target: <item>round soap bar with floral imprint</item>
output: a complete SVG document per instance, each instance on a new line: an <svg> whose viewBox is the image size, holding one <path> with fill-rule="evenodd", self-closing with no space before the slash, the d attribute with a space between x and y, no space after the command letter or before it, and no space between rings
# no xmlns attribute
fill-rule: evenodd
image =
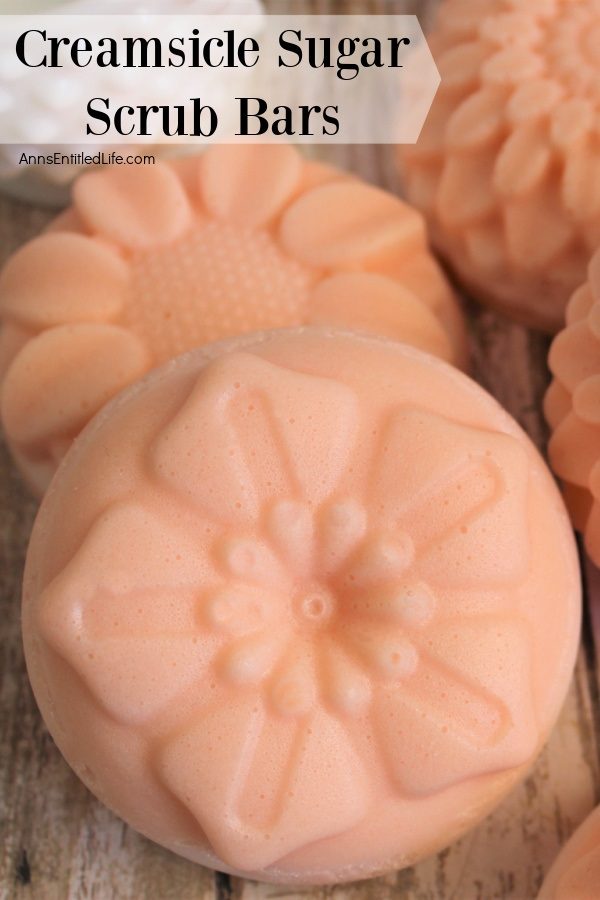
<svg viewBox="0 0 600 900"><path fill-rule="evenodd" d="M426 213L435 245L478 299L486 301L534 327L556 332L562 325L565 306L572 291L584 280L587 261L600 242L600 54L600 2L593 0L443 0L430 42L441 76L441 85L418 143L400 151L408 198Z"/></svg>
<svg viewBox="0 0 600 900"><path fill-rule="evenodd" d="M584 534L587 551L596 564L600 566L600 250L590 262L587 282L574 293L567 308L566 326L554 339L549 355L549 365L554 378L544 400L546 417L553 431L548 450L551 463L556 473L564 482L564 493L575 527Z"/></svg>
<svg viewBox="0 0 600 900"><path fill-rule="evenodd" d="M457 301L428 249L422 216L393 196L343 173L303 159L293 147L267 144L213 147L203 155L174 163L110 168L83 175L74 185L73 208L57 220L52 230L28 243L12 256L0 277L0 378L3 373L1 420L16 460L36 493L42 493L69 443L106 400L154 366L201 344L252 331L304 324L335 325L403 340L461 366L466 362L466 334Z"/></svg>
<svg viewBox="0 0 600 900"><path fill-rule="evenodd" d="M309 328L249 336L191 352L167 364L111 402L74 443L44 500L31 539L24 583L23 628L29 675L45 721L67 760L95 794L134 827L183 856L227 871L276 882L307 884L359 878L407 865L447 844L484 816L525 773L549 734L567 689L577 647L580 610L579 572L571 526L550 474L531 442L496 401L459 371L423 352L387 339Z"/></svg>

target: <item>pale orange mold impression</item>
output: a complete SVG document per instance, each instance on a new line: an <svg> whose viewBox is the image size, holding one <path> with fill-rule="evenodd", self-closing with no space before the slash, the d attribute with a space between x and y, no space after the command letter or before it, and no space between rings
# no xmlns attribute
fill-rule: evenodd
<svg viewBox="0 0 600 900"><path fill-rule="evenodd" d="M600 58L596 41L600 31L600 3L596 0L490 0L483 5L479 0L448 0L440 5L438 22L429 39L443 80L418 144L399 151L408 198L427 215L434 243L478 299L492 304L526 323L552 332L561 328L565 306L572 291L583 281L589 256L600 242Z"/></svg>
<svg viewBox="0 0 600 900"><path fill-rule="evenodd" d="M456 370L399 342L306 327L233 341L189 354L127 393L99 415L70 452L41 508L29 548L24 593L24 637L30 677L45 719L69 762L117 813L157 841L201 863L271 881L302 884L348 880L403 866L448 843L485 814L524 775L553 725L568 684L577 647L580 601L578 568L572 530L551 477L531 443L489 395Z"/></svg>
<svg viewBox="0 0 600 900"><path fill-rule="evenodd" d="M73 187L74 207L56 221L50 232L26 244L8 262L0 278L0 371L6 372L2 392L3 425L16 458L35 490L41 493L60 458L83 425L108 398L149 369L185 351L209 342L248 332L310 323L331 324L403 340L461 366L466 362L466 339L461 313L451 289L428 250L422 217L401 201L346 174L303 160L296 150L284 145L214 147L201 157L170 164L107 169L82 175ZM130 339L131 359L123 356L125 339ZM35 418L25 431L19 422Z"/></svg>

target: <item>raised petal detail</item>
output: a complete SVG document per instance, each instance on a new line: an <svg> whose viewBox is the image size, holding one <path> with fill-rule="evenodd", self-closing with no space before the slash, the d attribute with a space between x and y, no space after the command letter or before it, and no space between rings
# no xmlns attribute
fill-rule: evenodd
<svg viewBox="0 0 600 900"><path fill-rule="evenodd" d="M488 218L495 208L496 202L492 184L495 161L486 154L474 154L474 158L469 161L469 165L465 167L459 156L451 156L445 166L440 182L437 200L437 211L442 222L451 227L479 222Z"/></svg>
<svg viewBox="0 0 600 900"><path fill-rule="evenodd" d="M150 355L139 339L125 329L111 325L83 324L58 326L43 332L29 341L15 357L4 378L1 403L2 420L11 440L26 445L42 443L51 437L70 436L77 434L95 412L124 387L142 376L151 366Z"/></svg>
<svg viewBox="0 0 600 900"><path fill-rule="evenodd" d="M584 488L588 488L590 474L598 459L598 448L600 444L600 425L589 424L579 419L574 413L570 413L560 423L552 435L548 447L548 451L553 468L558 476L576 485Z"/></svg>
<svg viewBox="0 0 600 900"><path fill-rule="evenodd" d="M243 227L259 227L267 224L280 213L297 188L302 172L302 160L297 150L290 145L268 144L233 144L208 149L200 162L200 178L201 190L207 210L219 219L230 220Z"/></svg>
<svg viewBox="0 0 600 900"><path fill-rule="evenodd" d="M480 90L463 101L449 119L445 134L445 145L450 150L471 150L483 147L496 138L502 133L504 126L504 105L506 97L505 92L494 87L489 87Z"/></svg>
<svg viewBox="0 0 600 900"><path fill-rule="evenodd" d="M402 793L414 796L434 793L475 775L507 770L529 762L539 740L531 723L535 721L531 698L528 636L521 625L511 620L498 619L494 624L482 618L428 632L430 650L421 653L420 664L414 676L404 679L401 685L379 688L374 701L374 720L381 750L391 776Z"/></svg>
<svg viewBox="0 0 600 900"><path fill-rule="evenodd" d="M111 508L95 525L81 548L68 565L43 593L39 612L41 632L52 648L72 666L106 710L119 721L134 723L153 716L199 676L214 648L211 639L197 637L197 585L214 576L208 564L184 530L150 509L132 504L124 504Z"/></svg>
<svg viewBox="0 0 600 900"><path fill-rule="evenodd" d="M218 631L235 634L255 631L265 627L268 609L273 606L273 598L267 598L264 588L254 588L244 584L228 584L212 590L207 593L202 605L204 618L208 625Z"/></svg>
<svg viewBox="0 0 600 900"><path fill-rule="evenodd" d="M583 421L593 425L600 425L600 372L586 380L578 386L573 395L573 407L575 414L579 416Z"/></svg>
<svg viewBox="0 0 600 900"><path fill-rule="evenodd" d="M507 435L489 433L458 424L432 413L407 408L393 414L382 434L380 451L373 468L371 487L373 500L391 527L402 528L405 522L415 542L419 571L430 584L437 584L441 577L445 587L470 585L473 575L472 559L477 559L477 579L488 587L518 579L524 575L528 557L526 500L527 496L527 456L518 441Z"/></svg>
<svg viewBox="0 0 600 900"><path fill-rule="evenodd" d="M587 317L594 303L594 295L589 284L585 283L575 291L570 299L566 309L566 324L571 325Z"/></svg>
<svg viewBox="0 0 600 900"><path fill-rule="evenodd" d="M482 68L481 74L484 82L491 85L508 86L516 85L532 79L538 78L544 73L544 62L538 54L526 47L513 46L500 51L489 59Z"/></svg>
<svg viewBox="0 0 600 900"><path fill-rule="evenodd" d="M272 543L288 566L296 573L305 577L309 574L314 555L314 519L312 511L306 504L290 500L282 500L275 503L269 513L268 528Z"/></svg>
<svg viewBox="0 0 600 900"><path fill-rule="evenodd" d="M99 242L81 235L65 233L51 233L34 239L26 244L9 259L0 277L0 315L35 330L73 322L107 322L116 318L122 308L128 289L129 272L126 263L112 250Z"/></svg>
<svg viewBox="0 0 600 900"><path fill-rule="evenodd" d="M309 653L295 651L291 655L287 654L272 677L269 689L269 697L271 705L278 714L288 717L304 716L309 713L314 706L317 696L316 676L314 662Z"/></svg>
<svg viewBox="0 0 600 900"><path fill-rule="evenodd" d="M582 320L571 325L558 334L551 346L549 354L549 364L551 371L555 374L566 389L572 392L577 388L579 384L594 375L600 374L600 356L597 339L591 334L586 321Z"/></svg>
<svg viewBox="0 0 600 900"><path fill-rule="evenodd" d="M268 587L282 588L289 584L285 568L273 552L268 543L255 537L226 537L217 548L217 558L226 574L245 583Z"/></svg>
<svg viewBox="0 0 600 900"><path fill-rule="evenodd" d="M441 78L440 90L447 91L464 90L477 85L481 66L488 54L487 48L478 41L472 41L459 44L445 51L437 60L437 65Z"/></svg>
<svg viewBox="0 0 600 900"><path fill-rule="evenodd" d="M198 821L218 856L230 866L248 872L263 870L300 847L345 832L362 819L370 801L370 789L366 773L343 728L333 717L319 711L292 733L280 734L261 709L251 700L238 699L235 703L218 706L203 715L188 731L169 743L158 762L158 772L164 784L177 795Z"/></svg>
<svg viewBox="0 0 600 900"><path fill-rule="evenodd" d="M413 642L401 632L395 632L388 629L366 629L362 624L356 625L344 632L343 639L344 646L358 656L371 672L380 678L391 681L402 680L414 674L419 664L419 653Z"/></svg>
<svg viewBox="0 0 600 900"><path fill-rule="evenodd" d="M544 414L551 428L555 429L559 424L569 413L572 407L572 400L571 393L563 386L559 380L554 379L550 385L544 398Z"/></svg>
<svg viewBox="0 0 600 900"><path fill-rule="evenodd" d="M600 310L600 254L594 254L589 264L588 273L589 277L590 289L593 295L596 299L597 308Z"/></svg>
<svg viewBox="0 0 600 900"><path fill-rule="evenodd" d="M191 209L184 189L175 172L166 164L158 162L151 166L134 166L112 167L84 174L74 183L73 196L76 209L90 230L128 248L138 249L167 244L182 235L191 224Z"/></svg>
<svg viewBox="0 0 600 900"><path fill-rule="evenodd" d="M497 159L494 174L494 186L506 197L515 197L526 194L537 187L543 180L549 169L552 156L544 128L536 123L527 123L518 127L505 143Z"/></svg>
<svg viewBox="0 0 600 900"><path fill-rule="evenodd" d="M565 151L569 151L589 134L595 120L595 114L593 106L589 101L579 97L570 97L559 104L552 115L551 128L551 135L554 145Z"/></svg>
<svg viewBox="0 0 600 900"><path fill-rule="evenodd" d="M362 545L341 574L345 586L361 589L396 581L409 569L413 562L415 549L412 539L408 533L400 533L394 536L386 535L375 536Z"/></svg>
<svg viewBox="0 0 600 900"><path fill-rule="evenodd" d="M267 630L244 636L227 646L220 656L217 662L217 668L220 674L230 683L236 685L256 685L263 681L273 669L284 649L281 642L281 635Z"/></svg>
<svg viewBox="0 0 600 900"><path fill-rule="evenodd" d="M564 90L558 82L544 78L529 80L518 86L509 101L507 107L508 117L516 124L526 123L546 116L553 110L564 94Z"/></svg>
<svg viewBox="0 0 600 900"><path fill-rule="evenodd" d="M348 602L348 610L367 617L395 623L405 628L421 627L430 621L436 608L436 600L432 591L424 582L406 581L400 584L374 591L357 591Z"/></svg>
<svg viewBox="0 0 600 900"><path fill-rule="evenodd" d="M515 12L496 13L483 19L479 29L479 34L485 41L502 46L514 47L516 45L532 46L543 36L539 24L526 12Z"/></svg>
<svg viewBox="0 0 600 900"><path fill-rule="evenodd" d="M342 564L355 549L364 536L368 525L366 510L362 504L351 498L333 500L319 512L318 523L320 555L319 564L327 574L339 568Z"/></svg>
<svg viewBox="0 0 600 900"><path fill-rule="evenodd" d="M339 642L332 641L323 647L320 670L321 682L321 690L324 700L338 715L347 716L360 715L367 707L371 699L371 684L362 667L355 662L352 658L339 647Z"/></svg>
<svg viewBox="0 0 600 900"><path fill-rule="evenodd" d="M213 362L201 373L193 391L172 423L159 435L152 452L155 469L185 496L190 498L197 506L219 520L257 520L262 503L281 496L298 496L314 504L320 503L332 492L350 459L358 425L357 399L351 391L336 381L290 371L252 355L236 352ZM194 456L189 456L190 441L196 449ZM290 418L290 405L296 411Z"/></svg>
<svg viewBox="0 0 600 900"><path fill-rule="evenodd" d="M433 311L413 293L396 281L381 275L370 273L340 273L320 282L315 289L310 300L307 319L308 324L350 328L402 341L448 361L452 359L453 351L447 334Z"/></svg>
<svg viewBox="0 0 600 900"><path fill-rule="evenodd" d="M302 195L286 212L280 225L280 238L285 249L299 261L313 266L351 268L359 261L364 262L394 250L399 253L404 248L425 244L425 229L421 214L385 192L360 182L349 181L327 184Z"/></svg>

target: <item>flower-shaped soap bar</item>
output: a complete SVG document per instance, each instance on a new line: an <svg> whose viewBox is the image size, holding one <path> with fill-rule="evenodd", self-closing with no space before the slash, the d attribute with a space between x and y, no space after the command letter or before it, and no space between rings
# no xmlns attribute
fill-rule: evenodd
<svg viewBox="0 0 600 900"><path fill-rule="evenodd" d="M553 432L549 445L549 456L553 467L560 478L565 482L564 493L576 528L585 534L586 547L595 564L600 565L600 250L590 262L587 282L575 292L568 306L566 328L553 340L548 361L554 377L545 399L545 413Z"/></svg>
<svg viewBox="0 0 600 900"><path fill-rule="evenodd" d="M24 246L9 261L0 278L0 373L6 371L2 388L2 424L18 462L33 487L41 493L69 444L94 413L115 393L154 366L206 342L257 330L305 324L337 325L401 339L459 365L465 361L465 336L460 312L451 289L428 250L422 216L389 194L339 172L304 160L293 147L276 145L214 147L201 156L180 163L107 169L82 176L75 184L73 208L57 220L54 229Z"/></svg>
<svg viewBox="0 0 600 900"><path fill-rule="evenodd" d="M600 808L597 808L582 824L564 847L550 870L537 900L596 900L600 895Z"/></svg>
<svg viewBox="0 0 600 900"><path fill-rule="evenodd" d="M590 252L600 241L600 0L444 0L430 41L443 80L418 144L401 153L408 197L427 214L434 243L475 295L535 327L556 332L562 325L565 305L572 291L583 281Z"/></svg>
<svg viewBox="0 0 600 900"><path fill-rule="evenodd" d="M312 883L363 877L407 864L447 843L484 815L524 773L550 731L565 693L577 646L580 596L573 536L561 499L542 461L516 424L473 381L432 357L393 341L306 328L241 339L180 357L117 399L90 424L67 458L41 508L30 545L24 589L24 636L30 677L46 722L67 759L95 793L135 827L175 851L202 863L274 881Z"/></svg>

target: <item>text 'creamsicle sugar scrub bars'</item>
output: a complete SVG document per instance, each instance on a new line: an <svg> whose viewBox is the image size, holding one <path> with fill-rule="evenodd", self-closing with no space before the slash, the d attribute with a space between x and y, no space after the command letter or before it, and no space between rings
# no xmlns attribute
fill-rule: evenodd
<svg viewBox="0 0 600 900"><path fill-rule="evenodd" d="M578 642L581 589L570 521L549 472L528 438L491 397L463 374L432 356L388 339L307 327L239 338L193 351L155 371L104 408L73 445L42 504L28 551L23 598L23 629L29 675L47 725L69 763L95 794L134 827L183 856L216 868L274 882L308 884L363 878L411 863L447 844L483 817L525 775L555 721L570 679Z"/></svg>
<svg viewBox="0 0 600 900"><path fill-rule="evenodd" d="M206 342L256 330L304 324L335 325L393 337L464 366L467 352L463 319L456 298L429 251L422 215L391 195L337 170L304 160L292 146L262 144L213 147L200 156L169 164L116 167L82 175L74 185L72 208L46 233L17 250L0 276L0 333L1 417L6 436L30 485L41 494L73 438L109 398L153 367Z"/></svg>
<svg viewBox="0 0 600 900"><path fill-rule="evenodd" d="M597 808L577 830L562 850L547 876L537 900L595 900L599 896L600 882L600 808Z"/></svg>
<svg viewBox="0 0 600 900"><path fill-rule="evenodd" d="M545 399L545 413L553 432L549 445L550 461L558 476L565 481L564 492L575 526L585 535L586 549L596 564L600 566L600 251L590 262L587 282L575 292L567 308L566 326L553 341L548 360L554 377Z"/></svg>
<svg viewBox="0 0 600 900"><path fill-rule="evenodd" d="M443 0L430 42L443 81L417 145L401 149L402 165L408 198L427 214L434 243L473 294L530 325L554 332L562 326L564 309L571 293L583 282L590 255L600 242L600 143L598 137L600 110L600 1L589 0Z"/></svg>
<svg viewBox="0 0 600 900"><path fill-rule="evenodd" d="M0 143L0 191L31 202L58 207L68 203L68 187L85 165L78 160L85 155L98 160L103 152L106 158L114 148L109 144L87 142L76 145L63 142L65 133L74 130L89 99L89 90L84 79L67 76L57 92L55 82L45 83L40 69L24 67L16 56L0 54L0 80L6 88L0 99L11 134L3 134L5 143ZM24 15L40 12L72 17L92 14L112 17L114 33L118 33L117 16L139 15L141 24L148 15L231 15L243 19L246 33L250 35L259 33L264 22L263 6L260 0L0 0L0 14ZM115 104L131 102L126 70L97 67L94 91L98 97L110 96ZM117 147L120 154L164 156L191 152L188 144L151 144ZM218 73L205 68L202 73L203 91L215 99L226 94ZM171 85L154 78L153 97L155 103L170 97ZM22 158L41 159L54 154L69 162L22 165ZM50 18L46 14L42 20L47 23Z"/></svg>

